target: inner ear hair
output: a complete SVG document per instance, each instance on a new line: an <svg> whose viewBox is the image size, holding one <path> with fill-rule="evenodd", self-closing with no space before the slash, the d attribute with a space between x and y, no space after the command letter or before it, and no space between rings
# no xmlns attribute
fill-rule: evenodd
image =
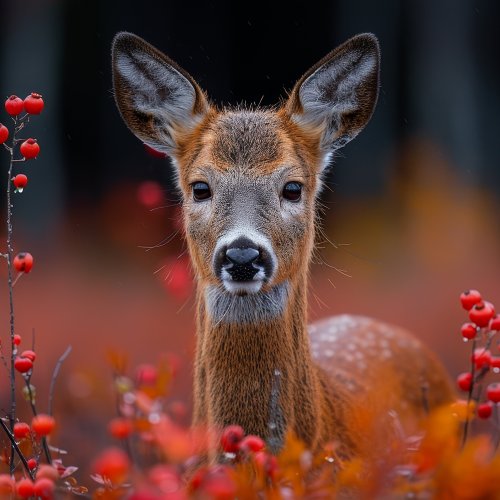
<svg viewBox="0 0 500 500"><path fill-rule="evenodd" d="M122 32L117 34L113 42L112 50L113 83L115 99L121 115L130 130L141 140L156 149L170 154L176 149L175 130L184 130L192 128L201 120L209 106L203 92L191 76L167 56L141 38L130 33Z"/></svg>
<svg viewBox="0 0 500 500"><path fill-rule="evenodd" d="M325 153L342 147L356 136L364 127L372 116L378 95L380 54L379 45L375 36L371 34L361 34L350 39L327 55L304 74L294 87L286 105L287 111L298 125L315 130L319 130L321 134L321 148Z"/></svg>

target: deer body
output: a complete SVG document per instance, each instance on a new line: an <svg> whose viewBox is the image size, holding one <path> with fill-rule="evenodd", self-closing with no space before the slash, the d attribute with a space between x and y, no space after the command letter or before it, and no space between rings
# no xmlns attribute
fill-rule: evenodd
<svg viewBox="0 0 500 500"><path fill-rule="evenodd" d="M274 453L282 448L287 431L292 431L312 449L334 440L343 456L355 454L361 437L356 413L361 403L376 402L382 416L389 412L416 417L453 396L443 368L417 340L402 331L367 318L344 316L307 327L307 283L309 263L314 247L317 196L332 154L359 133L372 115L378 92L379 49L374 35L359 35L346 42L309 70L297 83L285 104L276 110L216 109L208 101L195 81L169 58L133 34L120 33L113 43L113 67L115 94L120 113L133 133L151 147L166 152L173 161L182 195L186 238L197 281L197 343L194 380L194 423L218 428L239 423L246 432L262 436ZM422 387L427 391L423 405Z"/></svg>

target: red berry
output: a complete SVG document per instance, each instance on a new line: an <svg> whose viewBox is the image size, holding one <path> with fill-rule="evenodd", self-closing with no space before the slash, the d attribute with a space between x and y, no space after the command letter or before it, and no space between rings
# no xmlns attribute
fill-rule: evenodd
<svg viewBox="0 0 500 500"><path fill-rule="evenodd" d="M259 469L268 477L273 480L276 476L278 469L278 463L277 459L274 455L270 455L265 452L261 451L254 454L254 461L258 469Z"/></svg>
<svg viewBox="0 0 500 500"><path fill-rule="evenodd" d="M32 159L37 157L40 151L40 147L36 140L36 139L29 138L21 144L20 149L21 154L27 159Z"/></svg>
<svg viewBox="0 0 500 500"><path fill-rule="evenodd" d="M50 479L45 477L36 480L34 484L34 495L42 500L52 500L54 497L55 483Z"/></svg>
<svg viewBox="0 0 500 500"><path fill-rule="evenodd" d="M472 374L469 372L464 372L466 373L461 373L457 378L457 384L460 389L464 391L469 391L472 383Z"/></svg>
<svg viewBox="0 0 500 500"><path fill-rule="evenodd" d="M44 102L41 95L37 93L32 93L24 99L24 107L27 113L32 114L40 114L44 106Z"/></svg>
<svg viewBox="0 0 500 500"><path fill-rule="evenodd" d="M22 340L20 335L16 334L15 334L13 338L13 342L16 346L20 345L21 341Z"/></svg>
<svg viewBox="0 0 500 500"><path fill-rule="evenodd" d="M27 463L30 470L35 470L38 465L38 463L36 459L35 458L31 458L27 460Z"/></svg>
<svg viewBox="0 0 500 500"><path fill-rule="evenodd" d="M479 327L486 327L494 315L495 311L492 305L488 302L480 301L471 308L469 312L469 319Z"/></svg>
<svg viewBox="0 0 500 500"><path fill-rule="evenodd" d="M2 124L0 124L0 144L3 144L8 139L9 135L9 131L7 127Z"/></svg>
<svg viewBox="0 0 500 500"><path fill-rule="evenodd" d="M17 254L13 260L13 264L15 269L19 272L29 273L31 271L33 264L33 257L30 253L26 252L22 252Z"/></svg>
<svg viewBox="0 0 500 500"><path fill-rule="evenodd" d="M24 108L24 104L23 100L18 97L14 95L11 95L5 102L5 109L9 115L14 116L16 116L22 112Z"/></svg>
<svg viewBox="0 0 500 500"><path fill-rule="evenodd" d="M31 430L29 425L26 423L22 422L18 422L14 424L13 431L14 437L17 439L21 439L25 438L30 435Z"/></svg>
<svg viewBox="0 0 500 500"><path fill-rule="evenodd" d="M0 474L0 498L4 499L11 498L12 498L12 494L14 491L15 484L13 479L12 479L10 475L6 474Z"/></svg>
<svg viewBox="0 0 500 500"><path fill-rule="evenodd" d="M199 489L208 473L208 469L205 465L205 467L202 467L198 468L192 477L190 483L190 487L193 491Z"/></svg>
<svg viewBox="0 0 500 500"><path fill-rule="evenodd" d="M489 329L493 331L500 331L500 315L496 314L491 320L489 324Z"/></svg>
<svg viewBox="0 0 500 500"><path fill-rule="evenodd" d="M160 184L154 181L144 181L138 186L137 191L137 197L139 202L144 206L149 209L161 206L165 201L165 194Z"/></svg>
<svg viewBox="0 0 500 500"><path fill-rule="evenodd" d="M179 471L175 468L177 467L164 464L156 464L148 472L147 476L149 481L157 487L162 493L170 493L180 491L183 487L183 480ZM165 498L170 498L169 494Z"/></svg>
<svg viewBox="0 0 500 500"><path fill-rule="evenodd" d="M133 424L129 419L123 418L115 418L109 422L108 427L109 432L114 438L119 439L125 439L131 435L134 429Z"/></svg>
<svg viewBox="0 0 500 500"><path fill-rule="evenodd" d="M148 364L142 364L137 367L136 372L136 381L137 385L142 386L152 386L156 384L158 377L158 371L156 367L152 365Z"/></svg>
<svg viewBox="0 0 500 500"><path fill-rule="evenodd" d="M460 299L462 307L466 310L470 310L474 305L482 300L481 293L476 290L472 289L464 292L460 295Z"/></svg>
<svg viewBox="0 0 500 500"><path fill-rule="evenodd" d="M27 358L34 362L36 358L36 354L34 351L30 350L26 350L21 353L21 357Z"/></svg>
<svg viewBox="0 0 500 500"><path fill-rule="evenodd" d="M204 494L203 497L221 500L230 500L237 498L236 491L236 485L225 467L221 466L212 468L204 478L202 490Z"/></svg>
<svg viewBox="0 0 500 500"><path fill-rule="evenodd" d="M36 475L36 479L45 478L47 478L55 482L59 479L60 475L57 468L52 465L46 464L41 464L38 469Z"/></svg>
<svg viewBox="0 0 500 500"><path fill-rule="evenodd" d="M476 348L472 357L472 360L475 364L477 369L480 369L484 367L488 367L490 365L491 361L491 353L490 351L483 348L478 348L477 350Z"/></svg>
<svg viewBox="0 0 500 500"><path fill-rule="evenodd" d="M158 158L166 158L168 155L165 153L153 148L147 144L145 143L143 143L144 148L147 153L152 156Z"/></svg>
<svg viewBox="0 0 500 500"><path fill-rule="evenodd" d="M93 472L105 478L108 478L113 484L121 484L127 477L130 467L130 461L126 453L122 450L118 448L108 448L101 453L93 463L91 468Z"/></svg>
<svg viewBox="0 0 500 500"><path fill-rule="evenodd" d="M494 403L499 403L500 401L500 383L493 383L488 385L486 392L487 398Z"/></svg>
<svg viewBox="0 0 500 500"><path fill-rule="evenodd" d="M464 323L461 328L461 332L463 337L467 339L472 339L476 337L477 331L477 327L475 324L471 323Z"/></svg>
<svg viewBox="0 0 500 500"><path fill-rule="evenodd" d="M500 357L498 356L491 356L490 361L490 366L493 370L493 371L497 373L500 372Z"/></svg>
<svg viewBox="0 0 500 500"><path fill-rule="evenodd" d="M20 192L22 192L25 187L26 187L28 180L27 176L24 174L18 174L12 179L16 189Z"/></svg>
<svg viewBox="0 0 500 500"><path fill-rule="evenodd" d="M485 419L489 418L492 414L493 404L492 406L491 402L481 403L477 408L477 414L479 418Z"/></svg>
<svg viewBox="0 0 500 500"><path fill-rule="evenodd" d="M17 371L21 373L26 373L33 368L33 362L28 358L20 357L16 357L15 361L14 362L14 366Z"/></svg>
<svg viewBox="0 0 500 500"><path fill-rule="evenodd" d="M239 445L244 436L244 431L240 426L236 425L230 425L223 430L221 438L221 445L222 449L226 452L232 453L236 453L239 449Z"/></svg>
<svg viewBox="0 0 500 500"><path fill-rule="evenodd" d="M45 436L49 434L54 430L55 426L55 420L52 416L45 414L39 414L32 419L31 427L33 431L39 436Z"/></svg>
<svg viewBox="0 0 500 500"><path fill-rule="evenodd" d="M240 442L239 447L240 451L247 452L258 452L263 450L265 446L264 441L260 437L253 435L248 435Z"/></svg>
<svg viewBox="0 0 500 500"><path fill-rule="evenodd" d="M33 483L30 479L24 478L18 481L16 485L16 491L17 495L21 498L29 498L33 496L34 496L34 485Z"/></svg>

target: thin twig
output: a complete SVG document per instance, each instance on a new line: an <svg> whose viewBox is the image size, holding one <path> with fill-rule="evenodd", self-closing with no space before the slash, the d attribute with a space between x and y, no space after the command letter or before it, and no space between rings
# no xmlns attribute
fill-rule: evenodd
<svg viewBox="0 0 500 500"><path fill-rule="evenodd" d="M12 284L12 287L14 287L18 281L24 273L25 272L19 272L16 277Z"/></svg>
<svg viewBox="0 0 500 500"><path fill-rule="evenodd" d="M33 415L35 416L37 415L37 411L35 403L35 399L32 391L31 380L31 373L29 372L28 371L29 375L24 377L25 382L29 399L29 403L32 410Z"/></svg>
<svg viewBox="0 0 500 500"><path fill-rule="evenodd" d="M14 342L15 329L14 322L15 324L13 297L13 281L12 264L13 258L12 237L13 233L12 220L11 181L14 162L14 150L16 135L18 130L16 126L12 140L12 147L9 151L10 155L10 159L7 182L7 254L8 279L9 299L10 325L11 351L10 384L11 395L11 404L9 420L11 430L13 430L16 416L15 374L15 369L14 365L17 348ZM13 474L15 466L14 461L14 445L11 449L10 474ZM17 125L17 118L14 118L14 124Z"/></svg>
<svg viewBox="0 0 500 500"><path fill-rule="evenodd" d="M26 459L21 451L18 446L13 435L1 417L0 420L0 424L11 442L12 447L18 455L29 476L31 480L34 480L34 476L33 473L29 467Z"/></svg>
<svg viewBox="0 0 500 500"><path fill-rule="evenodd" d="M469 410L473 392L475 384L475 362L474 355L476 347L476 339L474 338L472 342L472 346L471 348L472 352L471 357L471 382L468 393L466 413L464 425L463 432L461 447L463 449L466 443L470 421L469 416Z"/></svg>
<svg viewBox="0 0 500 500"><path fill-rule="evenodd" d="M57 362L54 369L51 380L49 392L48 410L48 414L52 416L53 406L53 399L55 388L55 384L62 364L71 352L72 346L70 345L60 357Z"/></svg>
<svg viewBox="0 0 500 500"><path fill-rule="evenodd" d="M29 403L31 407L33 415L36 416L38 415L33 394L31 387L31 373L26 377L24 378L26 385L29 398ZM52 464L52 457L48 445L46 437L42 436L41 440L42 444L42 448L43 448L46 459L49 464Z"/></svg>

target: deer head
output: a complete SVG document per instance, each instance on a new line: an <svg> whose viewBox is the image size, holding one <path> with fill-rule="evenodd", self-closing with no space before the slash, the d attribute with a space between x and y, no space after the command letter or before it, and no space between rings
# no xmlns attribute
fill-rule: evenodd
<svg viewBox="0 0 500 500"><path fill-rule="evenodd" d="M283 105L275 109L218 109L210 103L194 79L169 58L137 36L120 32L113 42L113 71L115 98L122 117L130 129L141 141L170 155L182 195L186 236L200 290L204 294L207 312L217 321L253 322L283 313L290 291L306 279L308 264L314 243L316 202L324 174L334 153L359 133L371 117L378 95L379 49L376 38L370 34L358 35L331 52L302 76Z"/></svg>

